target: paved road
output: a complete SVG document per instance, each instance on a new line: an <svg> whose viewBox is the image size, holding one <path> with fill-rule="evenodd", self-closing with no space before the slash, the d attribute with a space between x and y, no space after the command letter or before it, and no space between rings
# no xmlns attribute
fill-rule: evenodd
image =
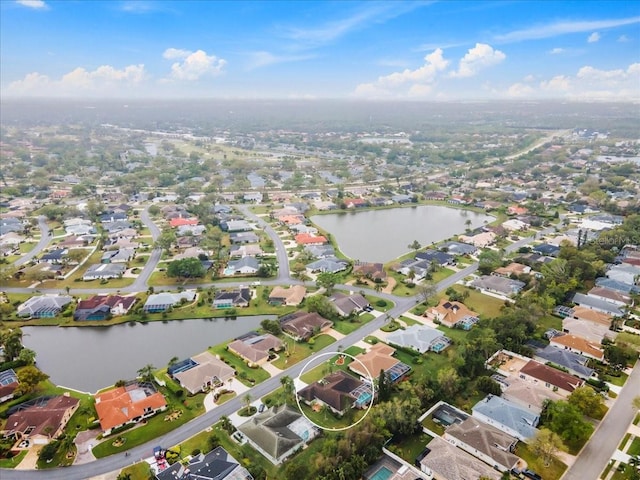
<svg viewBox="0 0 640 480"><path fill-rule="evenodd" d="M561 480L596 480L607 465L630 424L633 420L637 411L632 404L633 398L640 394L640 361L638 361L620 394L599 426L578 456L574 464L570 467Z"/></svg>
<svg viewBox="0 0 640 480"><path fill-rule="evenodd" d="M38 216L38 225L41 233L41 237L39 241L35 247L29 252L25 254L20 258L14 262L14 266L20 266L28 262L44 250L51 241L50 230L46 222L46 217L42 216Z"/></svg>

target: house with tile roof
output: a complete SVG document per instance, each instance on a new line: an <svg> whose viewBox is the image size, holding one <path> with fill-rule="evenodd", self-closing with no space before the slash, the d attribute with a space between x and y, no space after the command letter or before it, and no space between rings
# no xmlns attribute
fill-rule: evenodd
<svg viewBox="0 0 640 480"><path fill-rule="evenodd" d="M438 305L426 311L425 316L449 328L454 328L457 326L465 330L470 330L473 325L479 321L479 317L477 313L470 310L462 303L445 299L441 299Z"/></svg>
<svg viewBox="0 0 640 480"><path fill-rule="evenodd" d="M51 318L55 317L63 310L66 305L70 304L73 300L72 296L64 295L42 295L32 297L17 307L17 314L19 317L38 318Z"/></svg>
<svg viewBox="0 0 640 480"><path fill-rule="evenodd" d="M468 417L464 422L451 424L445 431L443 439L483 461L497 470L504 472L509 472L521 462L520 458L513 453L518 439L490 425L485 424L474 417Z"/></svg>
<svg viewBox="0 0 640 480"><path fill-rule="evenodd" d="M95 406L101 427L105 435L109 435L114 429L128 424L137 423L167 409L167 404L165 398L152 384L135 381L132 381L121 387L117 387L95 395Z"/></svg>
<svg viewBox="0 0 640 480"><path fill-rule="evenodd" d="M369 302L365 297L358 293L352 293L348 295L340 292L336 292L328 298L333 305L340 316L346 317L354 313L360 313L370 306Z"/></svg>
<svg viewBox="0 0 640 480"><path fill-rule="evenodd" d="M238 426L238 430L245 436L251 445L275 465L279 464L317 436L320 430L298 412L287 405L283 405L270 408L262 413L255 415L248 421Z"/></svg>
<svg viewBox="0 0 640 480"><path fill-rule="evenodd" d="M232 456L222 447L218 447L206 454L201 453L190 458L189 462L185 465L181 462L176 462L165 469L156 473L154 479L159 480L253 480L251 474Z"/></svg>
<svg viewBox="0 0 640 480"><path fill-rule="evenodd" d="M323 317L315 312L309 312L299 311L288 315L280 319L281 328L286 334L299 341L304 340L306 341L318 332L323 332L329 329L333 326L333 322Z"/></svg>
<svg viewBox="0 0 640 480"><path fill-rule="evenodd" d="M13 398L15 391L19 385L19 381L17 375L13 369L8 369L0 372L0 404L1 404Z"/></svg>
<svg viewBox="0 0 640 480"><path fill-rule="evenodd" d="M228 276L235 275L251 275L257 273L260 268L260 262L254 257L249 256L245 256L236 260L232 260L228 262L227 266L224 270L224 274Z"/></svg>
<svg viewBox="0 0 640 480"><path fill-rule="evenodd" d="M382 263L356 261L353 266L353 272L354 276L359 274L367 278L374 280L385 280L387 276Z"/></svg>
<svg viewBox="0 0 640 480"><path fill-rule="evenodd" d="M419 465L420 469L428 478L452 480L466 480L484 478L495 480L500 480L501 476L499 472L480 460L461 449L446 441L439 437L435 437L429 443L425 449L418 457L416 461Z"/></svg>
<svg viewBox="0 0 640 480"><path fill-rule="evenodd" d="M504 277L509 277L512 275L519 275L528 274L532 271L530 266L514 262L504 267L497 268L493 273L496 275Z"/></svg>
<svg viewBox="0 0 640 480"><path fill-rule="evenodd" d="M199 220L196 218L189 218L175 217L177 218L172 218L169 223L170 228L176 228L182 226L193 226L198 224Z"/></svg>
<svg viewBox="0 0 640 480"><path fill-rule="evenodd" d="M571 309L571 315L563 319L562 323L563 327L563 331L583 338L591 342L599 344L605 338L612 340L617 336L616 332L610 330L613 318L611 315L584 307L576 306Z"/></svg>
<svg viewBox="0 0 640 480"><path fill-rule="evenodd" d="M298 398L308 405L313 405L318 404L328 406L335 414L342 415L350 408L365 408L369 406L373 398L374 394L370 385L356 378L341 370L326 376L318 381L310 384L297 392Z"/></svg>
<svg viewBox="0 0 640 480"><path fill-rule="evenodd" d="M391 333L387 336L387 342L393 344L403 347L412 349L422 354L426 352L431 351L438 353L447 348L451 342L443 333L438 330L425 325L413 325L403 330L399 329Z"/></svg>
<svg viewBox="0 0 640 480"><path fill-rule="evenodd" d="M291 287L285 288L278 286L274 287L269 296L269 303L275 305L297 306L302 302L306 294L306 288L302 285L292 285Z"/></svg>
<svg viewBox="0 0 640 480"><path fill-rule="evenodd" d="M507 296L517 295L524 287L525 283L521 281L508 278L505 278L493 275L484 275L471 281L471 286L483 290Z"/></svg>
<svg viewBox="0 0 640 480"><path fill-rule="evenodd" d="M604 351L600 345L575 335L569 334L556 336L550 339L550 344L558 348L563 349L601 361L604 361Z"/></svg>
<svg viewBox="0 0 640 480"><path fill-rule="evenodd" d="M306 233L297 234L294 238L295 242L299 245L323 245L328 243L326 237L319 235L313 235Z"/></svg>
<svg viewBox="0 0 640 480"><path fill-rule="evenodd" d="M363 381L370 382L370 377L377 378L382 370L384 371L388 379L393 383L400 381L406 375L411 371L411 367L403 363L393 356L395 349L390 346L380 342L370 347L368 351L357 355L356 357L357 361L353 361L348 365L349 370L360 376Z"/></svg>
<svg viewBox="0 0 640 480"><path fill-rule="evenodd" d="M585 383L584 380L569 374L532 360L521 368L518 374L520 378L527 381L541 384L547 388L566 396Z"/></svg>
<svg viewBox="0 0 640 480"><path fill-rule="evenodd" d="M482 400L477 403L472 409L472 416L485 423L495 427L504 432L522 441L526 441L532 438L536 435L537 431L536 427L539 422L539 416L533 412L501 398L490 394Z"/></svg>
<svg viewBox="0 0 640 480"><path fill-rule="evenodd" d="M79 321L104 320L112 316L126 315L138 299L136 296L104 295L95 295L87 299L79 301L74 312L74 320Z"/></svg>
<svg viewBox="0 0 640 480"><path fill-rule="evenodd" d="M181 362L180 367L171 370L172 377L184 388L193 395L223 384L235 376L235 370L218 358L209 352L206 351L192 357L186 362Z"/></svg>
<svg viewBox="0 0 640 480"><path fill-rule="evenodd" d="M251 367L259 366L267 362L272 352L281 351L285 344L278 338L271 334L258 335L254 333L235 340L227 345L227 349L244 360Z"/></svg>
<svg viewBox="0 0 640 480"><path fill-rule="evenodd" d="M502 398L518 405L539 415L542 411L545 405L548 400L557 401L565 399L566 397L538 383L529 382L517 376L511 376L498 379L502 389ZM495 374L492 378L496 379Z"/></svg>
<svg viewBox="0 0 640 480"><path fill-rule="evenodd" d="M8 417L2 432L3 436L13 438L17 440L28 440L37 445L44 445L57 438L62 434L66 425L79 406L80 401L67 393L61 396L49 397L40 397L17 406Z"/></svg>

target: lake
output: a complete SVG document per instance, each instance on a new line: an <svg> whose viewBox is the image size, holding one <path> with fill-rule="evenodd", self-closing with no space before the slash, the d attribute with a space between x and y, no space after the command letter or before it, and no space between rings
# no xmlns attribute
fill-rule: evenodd
<svg viewBox="0 0 640 480"><path fill-rule="evenodd" d="M211 319L174 320L169 322L154 322L116 325L107 327L23 327L23 344L37 353L36 361L39 368L50 376L51 381L58 385L86 392L93 393L118 381L135 378L138 370L149 363L158 368L166 366L171 358L175 356L181 359L200 353L209 347L231 340L259 327L261 321L267 318L276 319L273 315L239 317L235 320Z"/></svg>
<svg viewBox="0 0 640 480"><path fill-rule="evenodd" d="M467 227L466 221L470 220L472 229L493 221L494 217L484 214L444 206L422 205L413 207L347 212L312 216L311 221L322 229L332 234L343 253L352 259L361 261L386 263L410 251L409 246L415 239L424 246L464 233Z"/></svg>

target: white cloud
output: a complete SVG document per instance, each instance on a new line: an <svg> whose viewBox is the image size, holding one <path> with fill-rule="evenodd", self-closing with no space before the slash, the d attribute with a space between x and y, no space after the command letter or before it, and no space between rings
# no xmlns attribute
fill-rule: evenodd
<svg viewBox="0 0 640 480"><path fill-rule="evenodd" d="M214 55L208 55L204 50L198 50L194 52L182 49L168 48L163 55L165 59L178 59L182 60L172 64L171 69L170 78L174 80L186 80L193 81L205 76L216 76L221 74L227 62L223 59L219 58Z"/></svg>
<svg viewBox="0 0 640 480"><path fill-rule="evenodd" d="M555 55L561 54L565 52L566 51L564 48L556 47L549 51L550 54Z"/></svg>
<svg viewBox="0 0 640 480"><path fill-rule="evenodd" d="M619 37L618 37L617 41L621 43L625 43L630 41L630 39L626 34L625 36L624 34Z"/></svg>
<svg viewBox="0 0 640 480"><path fill-rule="evenodd" d="M542 81L540 84L540 89L553 92L564 92L568 91L571 87L571 82L570 78L564 75L559 75L554 77L547 81Z"/></svg>
<svg viewBox="0 0 640 480"><path fill-rule="evenodd" d="M10 83L7 89L8 94L24 95L29 96L33 95L42 96L71 96L79 94L105 94L119 92L139 86L146 78L146 73L143 64L131 65L119 70L109 65L103 65L92 71L79 67L63 75L59 80L55 80L46 75L35 72L27 74L23 79Z"/></svg>
<svg viewBox="0 0 640 480"><path fill-rule="evenodd" d="M307 60L315 57L315 55L276 55L266 51L259 51L250 53L250 61L248 67L249 70L251 70L276 64L287 63Z"/></svg>
<svg viewBox="0 0 640 480"><path fill-rule="evenodd" d="M16 4L17 3L23 6L34 9L44 9L48 8L47 4L42 0L16 0Z"/></svg>
<svg viewBox="0 0 640 480"><path fill-rule="evenodd" d="M495 40L504 43L547 38L574 33L580 33L611 28L640 23L640 16L626 18L591 21L558 22L544 25L540 25L495 36Z"/></svg>
<svg viewBox="0 0 640 480"><path fill-rule="evenodd" d="M594 32L590 34L587 40L588 43L595 43L599 41L601 37L601 36L599 32Z"/></svg>
<svg viewBox="0 0 640 480"><path fill-rule="evenodd" d="M452 77L471 77L478 73L478 71L487 67L495 65L503 61L507 57L502 51L493 49L490 45L486 44L476 43L475 47L469 49L463 58L459 62L458 71L450 73Z"/></svg>
<svg viewBox="0 0 640 480"><path fill-rule="evenodd" d="M528 97L535 91L530 85L528 85L521 83L515 83L509 87L507 92L507 96L515 98Z"/></svg>

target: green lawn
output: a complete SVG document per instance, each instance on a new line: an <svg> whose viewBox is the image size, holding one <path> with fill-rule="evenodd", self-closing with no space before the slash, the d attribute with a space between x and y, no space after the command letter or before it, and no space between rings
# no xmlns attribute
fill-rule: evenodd
<svg viewBox="0 0 640 480"><path fill-rule="evenodd" d="M417 325L421 325L421 323L414 319L403 316L402 316L398 319L400 320L406 324L408 326Z"/></svg>
<svg viewBox="0 0 640 480"><path fill-rule="evenodd" d="M220 405L230 400L236 396L236 392L229 392L231 393L226 393L220 396L216 402L217 405Z"/></svg>
<svg viewBox="0 0 640 480"><path fill-rule="evenodd" d="M245 361L230 352L226 348L226 344L221 344L209 348L208 351L215 355L217 355L237 371L236 379L249 387L267 380L270 376L268 372L261 368L250 368Z"/></svg>
<svg viewBox="0 0 640 480"><path fill-rule="evenodd" d="M468 292L468 296L463 302L468 308L477 313L483 318L492 318L498 316L501 310L504 305L504 301L490 296L485 295L475 290L459 285L454 285L452 288L461 293ZM441 298L446 298L443 291Z"/></svg>
<svg viewBox="0 0 640 480"><path fill-rule="evenodd" d="M339 417L329 410L327 410L316 412L312 408L301 402L300 404L303 412L311 421L325 428L332 429L337 429L347 427L351 425L361 418L365 414L366 409L349 409L342 418Z"/></svg>
<svg viewBox="0 0 640 480"><path fill-rule="evenodd" d="M329 374L339 370L348 371L348 365L353 361L350 357L344 356L344 359L341 365L337 364L341 355L335 355L313 369L305 373L300 377L305 383L310 384L323 378Z"/></svg>
<svg viewBox="0 0 640 480"><path fill-rule="evenodd" d="M284 337L284 341L287 342L289 355L288 357L281 353L279 358L272 363L276 367L283 370L294 364L298 363L308 357L316 351L318 351L335 342L335 339L329 335L325 334L321 334L314 338L315 343L311 345L305 342L296 342L288 337Z"/></svg>
<svg viewBox="0 0 640 480"><path fill-rule="evenodd" d="M515 454L527 462L528 468L534 471L540 475L546 480L559 480L567 468L567 466L557 459L554 459L549 467L546 467L543 460L532 452L528 446L522 442L519 442L516 448Z"/></svg>
<svg viewBox="0 0 640 480"><path fill-rule="evenodd" d="M151 476L151 472L149 464L146 462L140 462L133 465L127 467L121 470L121 475L130 475L130 480L148 480Z"/></svg>
<svg viewBox="0 0 640 480"><path fill-rule="evenodd" d="M415 461L419 454L424 450L426 445L434 438L422 432L421 433L397 439L394 437L392 441L389 445L389 450L396 454L412 465L415 464Z"/></svg>
<svg viewBox="0 0 640 480"><path fill-rule="evenodd" d="M632 456L636 455L640 455L640 437L635 437L628 449L626 453L627 453Z"/></svg>
<svg viewBox="0 0 640 480"><path fill-rule="evenodd" d="M624 386L625 383L628 377L627 373L622 372L618 372L621 374L618 376L605 375L605 376L604 380L617 386Z"/></svg>
<svg viewBox="0 0 640 480"><path fill-rule="evenodd" d="M345 335L351 333L375 318L372 314L367 313L359 316L354 319L354 321L344 320L339 320L334 322L333 328L337 331Z"/></svg>
<svg viewBox="0 0 640 480"><path fill-rule="evenodd" d="M18 454L13 457L0 459L0 468L4 468L11 469L15 468L24 458L27 454L29 450L23 450Z"/></svg>
<svg viewBox="0 0 640 480"><path fill-rule="evenodd" d="M445 431L444 427L440 424L433 421L433 419L429 416L422 421L422 425L430 430L435 433L440 434L438 435L443 435Z"/></svg>

